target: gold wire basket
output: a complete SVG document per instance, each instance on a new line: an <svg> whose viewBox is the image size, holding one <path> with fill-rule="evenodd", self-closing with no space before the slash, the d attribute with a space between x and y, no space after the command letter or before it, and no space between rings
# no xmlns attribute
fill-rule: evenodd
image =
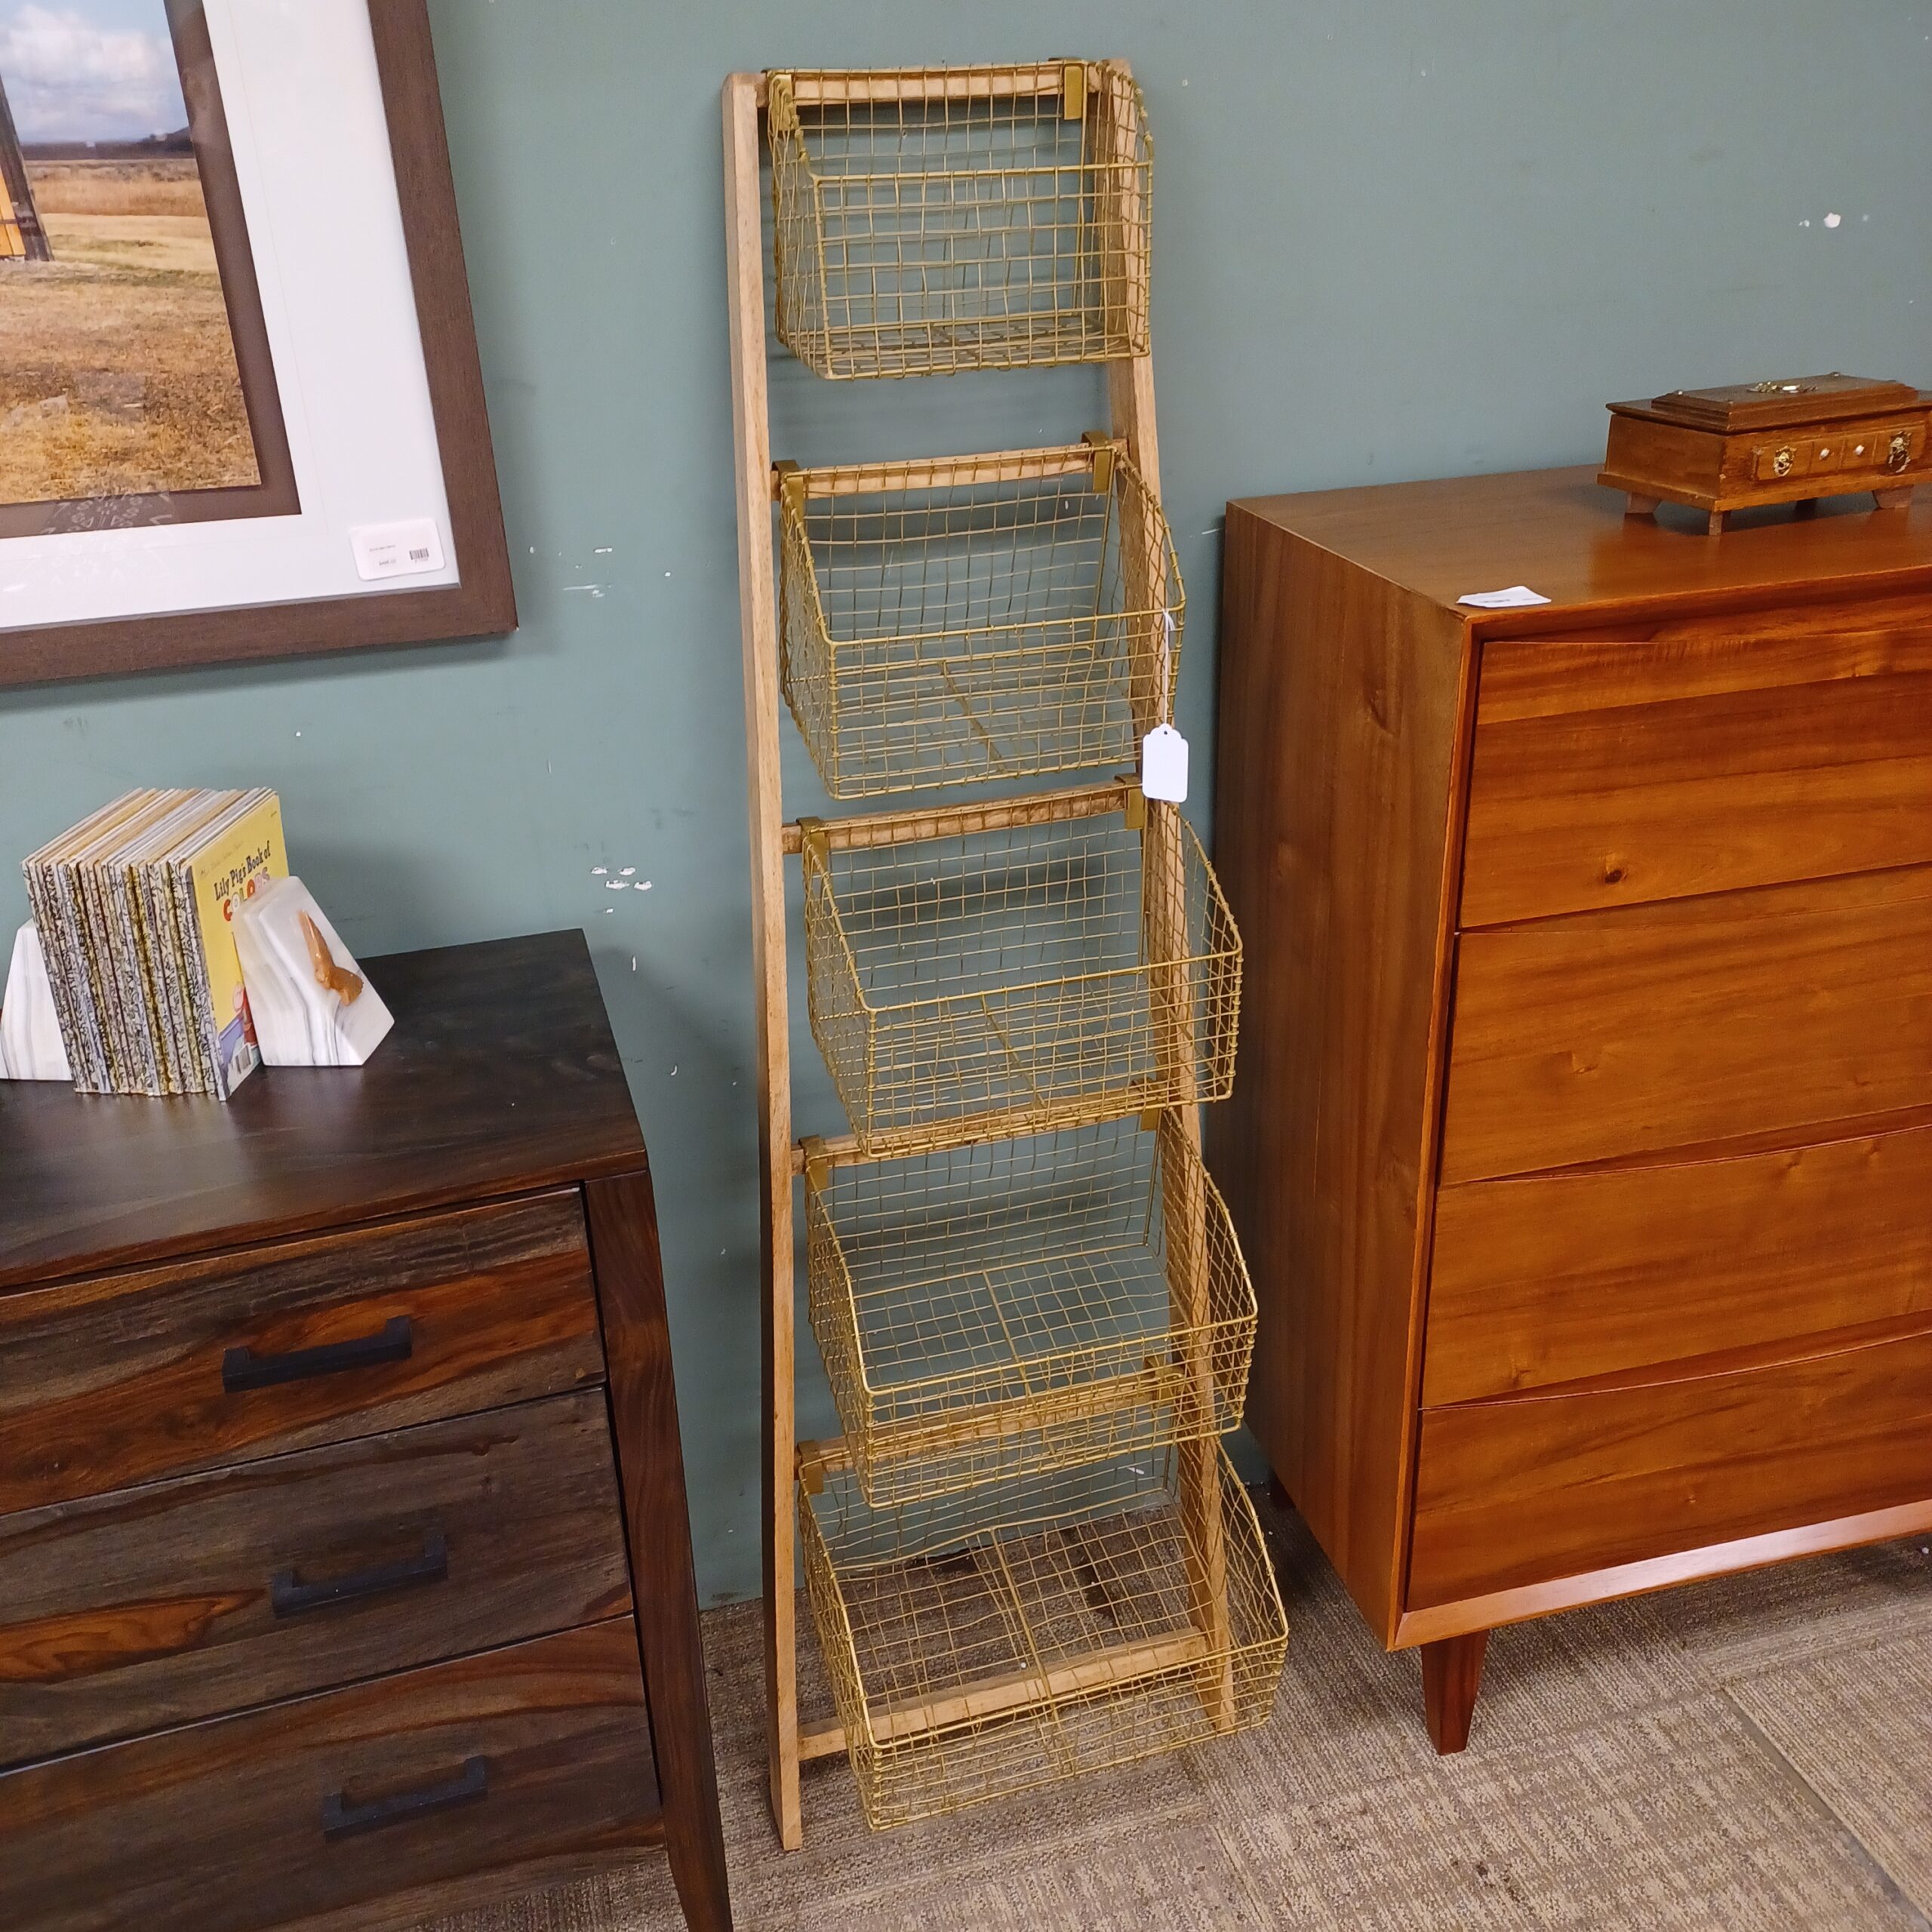
<svg viewBox="0 0 1932 1932"><path fill-rule="evenodd" d="M1078 446L979 457L785 472L780 488L781 678L785 696L828 792L838 798L1134 762L1140 728L1170 712L1177 674L1185 599L1169 529L1158 504L1121 446L1097 436Z"/></svg>
<svg viewBox="0 0 1932 1932"><path fill-rule="evenodd" d="M1147 352L1152 146L1139 88L1118 63L1068 61L1028 66L771 73L768 87L779 339L814 371L827 377L893 377L1115 359Z"/></svg>
<svg viewBox="0 0 1932 1932"><path fill-rule="evenodd" d="M1124 823L1123 787L1108 786L988 807L801 826L808 1002L813 1031L863 1154L902 1154L1226 1097L1232 1081L1242 951L1233 920L1197 838L1171 806L1149 806L1144 837Z"/></svg>
<svg viewBox="0 0 1932 1932"><path fill-rule="evenodd" d="M943 1495L1019 1473L1063 1469L1176 1441L1219 1436L1240 1421L1257 1318L1254 1293L1226 1207L1175 1114L1149 1130L1133 1119L928 1154L907 1161L817 1168L808 1143L806 1206L811 1315L862 1494L875 1507Z"/></svg>
<svg viewBox="0 0 1932 1932"><path fill-rule="evenodd" d="M877 1829L1143 1758L1264 1722L1284 1657L1287 1622L1253 1507L1223 1452L1206 1450L1205 1491L1189 1488L1179 1449L1001 1486L966 1497L875 1512L848 1470L829 1475L817 1495L801 1487L799 1511L808 1595L867 1823Z"/></svg>

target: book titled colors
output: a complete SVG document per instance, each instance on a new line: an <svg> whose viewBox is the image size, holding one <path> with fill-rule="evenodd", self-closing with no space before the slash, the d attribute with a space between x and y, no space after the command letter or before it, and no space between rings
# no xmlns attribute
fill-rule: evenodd
<svg viewBox="0 0 1932 1932"><path fill-rule="evenodd" d="M229 1095L260 1061L231 929L234 908L267 879L288 875L279 802L272 791L145 789L125 794L31 855L23 865L32 908L42 940L64 1042L78 1091L102 1094Z"/></svg>

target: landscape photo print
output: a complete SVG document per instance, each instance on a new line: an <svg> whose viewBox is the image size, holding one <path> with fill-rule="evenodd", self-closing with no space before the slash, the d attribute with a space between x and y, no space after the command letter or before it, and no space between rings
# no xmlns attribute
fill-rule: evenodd
<svg viewBox="0 0 1932 1932"><path fill-rule="evenodd" d="M202 0L0 0L0 537L297 513L299 504Z"/></svg>

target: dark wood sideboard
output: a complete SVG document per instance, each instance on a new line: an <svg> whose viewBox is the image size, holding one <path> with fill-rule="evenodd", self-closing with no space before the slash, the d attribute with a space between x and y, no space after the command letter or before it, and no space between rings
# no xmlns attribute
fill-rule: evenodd
<svg viewBox="0 0 1932 1932"><path fill-rule="evenodd" d="M1247 947L1241 1059L1233 1103L1211 1115L1211 1154L1256 1276L1260 1319L1249 1416L1279 1478L1386 1645L1422 1647L1427 1715L1439 1749L1463 1747L1491 1629L1567 1607L1932 1527L1932 507L1745 512L1721 538L1669 506L1652 524L1577 469L1258 500L1230 505L1226 527L1216 835L1217 865ZM1545 607L1484 614L1458 598L1522 583L1551 599Z"/></svg>
<svg viewBox="0 0 1932 1932"><path fill-rule="evenodd" d="M568 933L370 961L396 1028L365 1069L258 1071L231 1103L81 1097L54 1086L0 1085L0 1919L8 1932L239 1932L285 1925L389 1927L608 1867L662 1844L691 1926L721 1932L730 1921L653 1193L644 1147L583 935Z"/></svg>

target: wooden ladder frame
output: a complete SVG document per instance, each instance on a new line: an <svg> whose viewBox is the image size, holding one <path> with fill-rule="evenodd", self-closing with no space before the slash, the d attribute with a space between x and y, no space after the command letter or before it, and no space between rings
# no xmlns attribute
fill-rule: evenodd
<svg viewBox="0 0 1932 1932"><path fill-rule="evenodd" d="M792 1129L785 860L800 850L799 828L784 820L780 767L779 660L772 513L777 488L770 447L760 152L766 75L744 72L730 75L722 91L727 254L751 857L762 1267L762 1547L770 1795L775 1824L786 1850L802 1844L799 1765L845 1748L837 1721L801 1733L797 1705L797 1567L793 1499L802 1451L822 1470L844 1465L842 1443L800 1444L796 1438L794 1186L806 1159ZM1212 1436L1181 1445L1180 1497L1195 1558L1189 1580L1195 1630L1149 1649L1150 1671L1190 1654L1214 1657L1198 1689L1217 1729L1234 1724L1218 1445ZM1124 444L1155 503L1161 500L1152 357L1143 355L1106 364L1110 433ZM1198 1185L1179 1189L1164 1170L1164 1222L1180 1257L1174 1318L1205 1332L1208 1321L1204 1193ZM1177 891L1146 909L1150 952L1157 958L1184 957L1185 912ZM1181 828L1177 807L1149 803L1143 838L1173 844L1161 876L1179 881ZM1012 1684L992 1681L958 1694L958 1715L989 1714L1015 1700ZM1133 694L1138 733L1159 721L1164 694L1150 690ZM1204 1352L1191 1367L1194 1399L1213 1414L1213 1383ZM850 1137L814 1138L814 1158L854 1158ZM1201 1143L1198 1107L1180 1109L1181 1128L1197 1152ZM1191 1042L1177 1035L1158 1049L1191 1065ZM1085 1666L1077 1660L1051 1675L1077 1688ZM1007 800L987 809L988 820L1009 818L1025 801ZM1042 68L1042 88L1061 85L1062 68ZM1097 1654L1094 1668L1119 1681L1106 1654Z"/></svg>

